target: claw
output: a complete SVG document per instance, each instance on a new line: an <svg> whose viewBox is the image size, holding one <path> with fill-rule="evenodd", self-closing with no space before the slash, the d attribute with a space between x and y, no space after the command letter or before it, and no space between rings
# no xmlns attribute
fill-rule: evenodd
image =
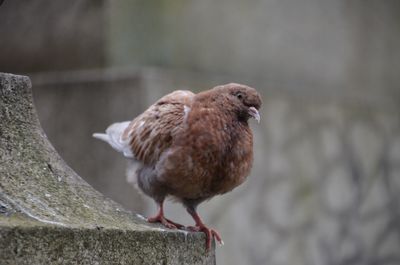
<svg viewBox="0 0 400 265"><path fill-rule="evenodd" d="M172 224L178 229L184 229L185 227L184 225L180 224L170 220L170 219L165 218L165 220L171 224Z"/></svg>
<svg viewBox="0 0 400 265"><path fill-rule="evenodd" d="M206 249L207 251L211 249L211 242L212 238L216 239L220 245L224 244L219 234L216 230L208 228L202 221L200 217L197 213L195 207L187 207L187 209L188 213L192 216L196 224L195 226L189 227L187 228L190 230L198 232L204 232L206 235Z"/></svg>
<svg viewBox="0 0 400 265"><path fill-rule="evenodd" d="M176 225L171 222L168 221L164 216L156 215L156 216L148 218L147 221L151 223L156 223L158 222L162 224L166 227L170 229L176 229L177 227Z"/></svg>
<svg viewBox="0 0 400 265"><path fill-rule="evenodd" d="M180 224L174 222L166 218L165 218L163 210L163 202L159 203L159 210L157 214L153 217L147 218L147 221L151 223L157 223L157 222L162 224L166 227L170 229L179 229L184 228L184 226Z"/></svg>
<svg viewBox="0 0 400 265"><path fill-rule="evenodd" d="M206 235L206 249L209 250L210 250L211 246L211 242L212 238L215 238L221 247L224 243L219 234L216 230L208 228L203 224L200 225L187 227L187 228L189 231L198 232L204 232Z"/></svg>
<svg viewBox="0 0 400 265"><path fill-rule="evenodd" d="M206 235L206 249L209 250L211 249L211 241L213 237L217 240L219 244L222 244L222 240L218 232L213 229L210 229L205 226L201 227L200 226L200 231L203 231Z"/></svg>

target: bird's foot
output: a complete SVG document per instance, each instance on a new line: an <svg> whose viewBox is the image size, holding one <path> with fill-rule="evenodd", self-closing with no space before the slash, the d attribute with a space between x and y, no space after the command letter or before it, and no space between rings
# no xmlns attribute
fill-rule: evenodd
<svg viewBox="0 0 400 265"><path fill-rule="evenodd" d="M180 224L170 220L171 219L168 219L164 217L166 221L170 223L171 224L172 224L178 229L184 229L185 227L184 225Z"/></svg>
<svg viewBox="0 0 400 265"><path fill-rule="evenodd" d="M190 226L186 227L187 230L195 232L204 232L206 235L206 249L209 250L210 250L211 246L211 241L213 237L216 239L221 246L225 244L224 243L221 237L217 231L213 229L209 228L204 225L199 225L195 226Z"/></svg>
<svg viewBox="0 0 400 265"><path fill-rule="evenodd" d="M160 223L164 225L166 227L170 229L182 229L184 226L175 222L172 221L166 218L162 215L159 214L153 217L147 218L147 221L151 223Z"/></svg>

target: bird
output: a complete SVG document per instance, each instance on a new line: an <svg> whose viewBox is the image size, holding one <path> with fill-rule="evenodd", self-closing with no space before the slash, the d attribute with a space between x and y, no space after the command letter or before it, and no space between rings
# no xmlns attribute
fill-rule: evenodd
<svg viewBox="0 0 400 265"><path fill-rule="evenodd" d="M259 110L262 104L262 98L255 88L235 83L223 84L196 94L188 90L177 90L164 96L131 121L119 122L111 124L104 133L94 133L93 137L106 142L136 165L135 170L131 171L127 177L135 182L140 191L153 199L159 207L156 215L146 219L151 223L160 223L169 229L184 229L197 232L204 232L206 236L206 248L210 249L213 237L223 246L222 238L217 231L206 226L196 211L199 204L217 195L221 195L230 191L244 182L250 173L253 161L253 134L248 122L251 117L260 123L260 115ZM165 217L163 205L167 196L182 204L195 221L195 225L186 227L170 220Z"/></svg>

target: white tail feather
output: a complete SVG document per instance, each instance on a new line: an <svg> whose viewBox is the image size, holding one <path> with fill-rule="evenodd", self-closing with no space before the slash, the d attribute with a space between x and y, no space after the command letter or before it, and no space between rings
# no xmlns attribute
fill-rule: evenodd
<svg viewBox="0 0 400 265"><path fill-rule="evenodd" d="M109 136L107 134L99 133L95 133L92 135L93 137L106 142L108 143L109 141Z"/></svg>
<svg viewBox="0 0 400 265"><path fill-rule="evenodd" d="M125 157L133 158L133 154L129 145L130 139L122 140L122 135L127 127L129 126L130 122L131 121L127 121L125 122L115 123L111 125L106 129L106 133L95 133L94 132L93 137L106 142L112 146L112 148L119 152L123 153Z"/></svg>

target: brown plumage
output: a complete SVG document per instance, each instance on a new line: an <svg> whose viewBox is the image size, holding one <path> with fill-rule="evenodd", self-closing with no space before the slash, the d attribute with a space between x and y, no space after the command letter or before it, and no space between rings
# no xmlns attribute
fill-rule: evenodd
<svg viewBox="0 0 400 265"><path fill-rule="evenodd" d="M151 222L160 222L169 228L183 228L183 226L166 219L163 212L163 201L168 196L172 196L182 203L195 220L196 224L191 230L205 232L207 236L207 248L210 248L212 235L221 243L221 238L215 230L207 228L201 220L196 211L198 204L216 195L226 193L241 184L249 174L253 159L253 136L247 120L252 117L259 121L259 115L258 111L261 105L261 97L255 89L244 85L230 83L196 94L189 91L176 91L163 97L131 122L115 123L107 129L106 134L94 134L94 136L109 143L113 147L139 163L138 169L133 173L139 188L146 194L154 199L160 207L157 216L147 219Z"/></svg>

